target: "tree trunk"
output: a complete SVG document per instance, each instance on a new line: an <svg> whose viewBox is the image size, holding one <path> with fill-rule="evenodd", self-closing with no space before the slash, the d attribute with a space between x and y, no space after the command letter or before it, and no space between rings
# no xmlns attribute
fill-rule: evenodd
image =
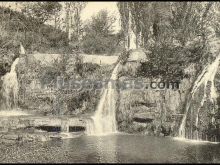
<svg viewBox="0 0 220 165"><path fill-rule="evenodd" d="M66 30L68 41L72 40L71 39L70 28L70 3L68 2L66 2L66 21L65 19L66 23Z"/></svg>

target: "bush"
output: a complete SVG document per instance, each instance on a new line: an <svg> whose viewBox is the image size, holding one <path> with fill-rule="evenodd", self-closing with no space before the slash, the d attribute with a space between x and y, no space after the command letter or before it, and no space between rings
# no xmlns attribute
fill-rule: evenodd
<svg viewBox="0 0 220 165"><path fill-rule="evenodd" d="M110 54L114 53L115 49L115 44L116 38L113 36L105 36L105 37L101 35L92 34L88 34L83 38L81 46L83 51L84 52L88 54Z"/></svg>
<svg viewBox="0 0 220 165"><path fill-rule="evenodd" d="M119 62L124 65L127 61L129 57L130 53L130 51L128 51L125 49L124 49L121 54L120 54L118 58L118 62Z"/></svg>
<svg viewBox="0 0 220 165"><path fill-rule="evenodd" d="M63 49L63 48L68 47L68 43L67 34L64 32L60 30L54 28L53 26L44 24L39 24L35 19L30 17L30 18L27 17L23 14L19 12L11 10L12 9L0 7L0 16L2 17L1 22L2 26L0 28L2 32L0 35L0 43L3 45L7 43L9 44L3 49L5 49L12 50L14 47L13 43L18 43L19 45L21 41L27 52L39 51L37 52L46 53L49 49L49 52L58 53L62 52L62 53L67 49Z"/></svg>
<svg viewBox="0 0 220 165"><path fill-rule="evenodd" d="M40 75L40 80L41 84L48 84L52 82L50 81L55 81L58 75L59 77L61 73L60 72L60 71L53 67L45 67L42 69L42 73Z"/></svg>
<svg viewBox="0 0 220 165"><path fill-rule="evenodd" d="M5 68L3 63L1 63L0 66L0 77L6 74L7 71L6 68Z"/></svg>
<svg viewBox="0 0 220 165"><path fill-rule="evenodd" d="M97 64L87 63L83 63L82 68L82 73L84 74L86 74L82 76L86 77L86 75L89 75L93 73L94 71L95 73L95 69L96 70L101 67Z"/></svg>
<svg viewBox="0 0 220 165"><path fill-rule="evenodd" d="M151 78L155 77L160 78L167 80L180 80L187 76L187 75L184 74L184 69L192 63L198 63L203 58L206 53L204 48L202 46L198 45L192 45L194 46L184 48L179 46L180 47L175 47L171 46L167 47L159 47L161 48L155 47L151 48L151 52L152 52L149 56L149 61L141 63L141 67L138 70L138 76L151 77Z"/></svg>

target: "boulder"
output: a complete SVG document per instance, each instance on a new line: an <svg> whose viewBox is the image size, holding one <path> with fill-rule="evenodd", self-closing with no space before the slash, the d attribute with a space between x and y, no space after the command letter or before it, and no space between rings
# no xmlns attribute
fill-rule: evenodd
<svg viewBox="0 0 220 165"><path fill-rule="evenodd" d="M132 50L130 53L129 57L127 61L129 62L133 61L144 62L148 60L146 53L144 49L134 49L136 50Z"/></svg>

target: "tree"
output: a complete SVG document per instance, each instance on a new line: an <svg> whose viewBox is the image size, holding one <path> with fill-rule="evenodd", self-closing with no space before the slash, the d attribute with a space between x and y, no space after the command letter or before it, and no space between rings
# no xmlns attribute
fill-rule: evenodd
<svg viewBox="0 0 220 165"><path fill-rule="evenodd" d="M117 38L117 34L113 34L113 25L116 20L116 19L114 16L110 15L109 14L107 10L101 10L101 11L96 14L98 15L93 16L84 26L85 37L84 35L82 41L83 50L87 53L110 53L114 49Z"/></svg>
<svg viewBox="0 0 220 165"><path fill-rule="evenodd" d="M91 33L100 34L104 36L108 36L108 35L113 33L113 24L115 23L116 19L114 16L109 15L107 10L101 10L97 15L93 16L89 22L84 26L84 30L86 34Z"/></svg>
<svg viewBox="0 0 220 165"><path fill-rule="evenodd" d="M72 3L72 8L76 9L74 10L75 12L73 13L75 13L73 17L73 29L75 26L75 29L73 30L75 34L77 41L79 41L80 37L81 30L82 26L82 23L80 15L82 11L85 7L87 3L88 2L74 2L76 3Z"/></svg>
<svg viewBox="0 0 220 165"><path fill-rule="evenodd" d="M121 17L122 27L124 31L124 36L128 38L129 19L131 19L131 23L132 29L136 36L137 41L135 42L139 45L143 47L147 47L149 45L149 41L152 40L154 41L154 45L166 45L173 44L177 41L180 45L184 46L190 41L197 37L197 35L206 35L206 30L207 26L210 22L209 14L211 10L214 3L212 2L150 2L118 2L118 6ZM129 15L130 12L131 17Z"/></svg>
<svg viewBox="0 0 220 165"><path fill-rule="evenodd" d="M80 15L82 10L84 9L87 3L88 2L65 2L65 9L66 13L65 22L66 31L68 35L68 40L71 41L73 37L74 35L77 41L78 41L80 37L80 32L82 24Z"/></svg>
<svg viewBox="0 0 220 165"><path fill-rule="evenodd" d="M213 2L206 3L186 2L179 2L177 3L172 3L171 5L172 15L172 19L170 19L170 24L173 31L174 36L177 41L179 41L182 46L185 46L188 42L192 40L198 36L202 36L204 41L205 37L206 30L205 26L208 25L210 20L206 20L210 9L213 4Z"/></svg>
<svg viewBox="0 0 220 165"><path fill-rule="evenodd" d="M29 3L26 3L26 4L22 10L27 16L35 18L41 24L42 24L51 19L56 13L60 11L62 6L61 5L59 2L33 2Z"/></svg>
<svg viewBox="0 0 220 165"><path fill-rule="evenodd" d="M155 12L153 10L153 2L118 2L117 6L118 6L121 17L121 27L124 33L125 38L124 40L125 46L131 45L130 44L130 40L132 32L135 33L136 37L136 47L141 46L148 45L147 43L150 38L151 29L153 25L153 20Z"/></svg>

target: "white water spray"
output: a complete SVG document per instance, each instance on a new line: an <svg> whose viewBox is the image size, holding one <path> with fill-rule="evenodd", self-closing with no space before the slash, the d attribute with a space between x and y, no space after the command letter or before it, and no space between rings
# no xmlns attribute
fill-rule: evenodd
<svg viewBox="0 0 220 165"><path fill-rule="evenodd" d="M4 104L2 108L6 109L7 110L14 109L12 108L17 108L18 88L18 83L16 69L16 65L18 64L19 60L19 58L17 58L13 63L11 67L11 68L10 72L3 76L2 79L3 83L2 86L2 95L4 100Z"/></svg>
<svg viewBox="0 0 220 165"><path fill-rule="evenodd" d="M117 132L117 127L115 115L116 107L116 90L111 81L109 81L107 85L107 89L104 89L103 93L94 116L92 118L93 121L88 123L89 126L87 128L87 134L94 135L104 135ZM117 64L112 73L110 80L112 80L115 82L116 79L117 81L118 70L119 64Z"/></svg>
<svg viewBox="0 0 220 165"><path fill-rule="evenodd" d="M23 54L21 55L25 54L25 50L22 44L20 44L20 54Z"/></svg>
<svg viewBox="0 0 220 165"><path fill-rule="evenodd" d="M214 105L215 105L217 96L217 93L214 86L214 79L218 69L219 64L220 56L218 56L213 63L210 64L206 66L195 82L193 88L191 92L191 98L187 104L186 109L186 111L182 120L182 122L179 129L179 137L181 138L185 138L186 134L185 128L186 126L186 121L188 113L190 106L192 98L193 99L196 92L199 87L203 84L204 84L204 93L199 109L197 110L196 123L196 127L198 127L199 119L199 112L204 103L207 99L208 97L206 93L208 84L208 82L211 82L210 94L210 98L213 104ZM212 122L214 122L214 119L212 119ZM198 132L197 134L197 140L198 138ZM213 109L214 111L214 108Z"/></svg>
<svg viewBox="0 0 220 165"><path fill-rule="evenodd" d="M1 109L6 110L10 110L15 109L17 108L18 94L19 87L18 82L16 70L16 67L19 61L19 58L16 58L14 62L12 63L10 72L6 73L7 74L2 77L2 87L1 92L3 99L4 102L1 108ZM21 43L20 46L20 54L25 54L25 50Z"/></svg>

